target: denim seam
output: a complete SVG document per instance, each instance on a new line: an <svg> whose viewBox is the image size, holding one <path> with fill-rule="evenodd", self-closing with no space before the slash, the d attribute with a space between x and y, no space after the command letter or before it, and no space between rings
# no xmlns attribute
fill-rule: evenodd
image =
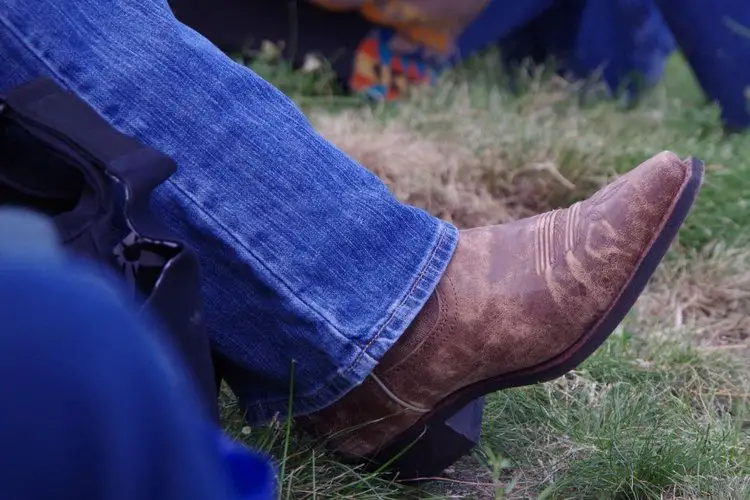
<svg viewBox="0 0 750 500"><path fill-rule="evenodd" d="M431 251L430 255L421 269L408 291L399 302L395 309L389 315L383 324L376 332L372 338L360 353L349 365L346 369L338 373L336 378L345 377L354 370L357 364L359 364L365 355L373 359L367 352L372 346L389 327L395 318L403 311L406 304L413 295L415 291L421 286L427 270L435 264L436 257L442 246L451 226L441 221L441 229ZM335 385L335 381L329 381L328 383L317 390L302 396L302 399L308 401L313 400L323 392ZM283 398L275 401L264 401L264 405L270 405L285 401Z"/></svg>
<svg viewBox="0 0 750 500"><path fill-rule="evenodd" d="M354 359L346 369L340 372L339 376L345 376L349 374L365 355L369 355L367 351L371 348L373 344L388 327L397 315L401 311L408 300L413 294L418 287L426 271L432 263L441 245L447 230L446 226L442 224L437 240L433 246L432 252L407 292L382 325L361 351L359 355ZM330 382L317 390L305 396L305 398L313 399L331 386Z"/></svg>
<svg viewBox="0 0 750 500"><path fill-rule="evenodd" d="M0 21L19 42L24 46L47 68L61 81L65 81L61 74L55 68L51 66L45 58L37 51L35 47L32 47L22 35L6 17L0 16Z"/></svg>
<svg viewBox="0 0 750 500"><path fill-rule="evenodd" d="M409 298L412 297L416 289L418 289L420 284L423 279L426 272L434 260L437 253L441 246L447 230L446 225L441 225L441 230L430 255L410 288L396 308L392 312L372 338L364 348L361 354L354 360L352 365L342 373L347 375L351 370L352 366L358 363L363 355L372 347L373 343L377 341L381 335L390 325L399 312L401 312Z"/></svg>

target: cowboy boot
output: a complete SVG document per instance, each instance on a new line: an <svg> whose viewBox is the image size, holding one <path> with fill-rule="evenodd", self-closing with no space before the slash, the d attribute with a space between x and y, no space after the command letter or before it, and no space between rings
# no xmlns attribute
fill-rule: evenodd
<svg viewBox="0 0 750 500"><path fill-rule="evenodd" d="M567 373L593 353L619 324L639 296L672 242L694 201L702 181L703 165L695 159L683 160L666 151L649 160L587 199L564 210L557 210L512 223L461 231L456 252L433 294L408 329L383 358L369 377L332 406L304 418L302 425L316 435L326 437L334 449L348 458L366 458L382 464L405 450L420 437L473 400L494 391L551 380Z"/></svg>

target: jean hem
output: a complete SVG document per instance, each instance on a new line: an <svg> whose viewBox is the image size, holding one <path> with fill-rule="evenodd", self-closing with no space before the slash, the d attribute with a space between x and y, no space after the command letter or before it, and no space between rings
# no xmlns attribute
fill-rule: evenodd
<svg viewBox="0 0 750 500"><path fill-rule="evenodd" d="M367 337L369 341L366 345L354 352L350 359L343 362L329 381L312 393L305 395L293 395L293 415L300 416L313 413L331 405L363 382L371 373L385 354L398 340L424 306L437 286L453 256L460 235L457 227L440 220L435 238L415 278L399 297L388 309L389 313L384 320L375 326ZM247 420L252 423L267 421L270 415L287 414L288 400L266 401L244 408Z"/></svg>

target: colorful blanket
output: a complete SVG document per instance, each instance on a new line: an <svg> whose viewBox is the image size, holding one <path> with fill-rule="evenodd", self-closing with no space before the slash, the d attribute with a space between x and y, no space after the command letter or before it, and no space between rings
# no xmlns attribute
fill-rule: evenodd
<svg viewBox="0 0 750 500"><path fill-rule="evenodd" d="M428 85L432 84L441 70L457 58L459 36L490 2L488 0L308 0L320 7L334 11L357 11L367 20L377 26L365 36L356 49L352 68L347 84L352 91L387 100L396 99L411 86Z"/></svg>
<svg viewBox="0 0 750 500"><path fill-rule="evenodd" d="M319 7L334 12L356 11L374 27L359 43L355 51L350 73L346 78L348 86L352 91L387 100L398 98L410 87L431 84L446 67L488 45L495 44L503 47L507 63L530 57L541 60L551 56L563 61L566 70L582 78L601 69L605 82L618 91L624 83L634 93L637 85L652 84L660 79L667 56L674 48L673 40L652 0L528 0L513 2L488 0L306 0Z"/></svg>

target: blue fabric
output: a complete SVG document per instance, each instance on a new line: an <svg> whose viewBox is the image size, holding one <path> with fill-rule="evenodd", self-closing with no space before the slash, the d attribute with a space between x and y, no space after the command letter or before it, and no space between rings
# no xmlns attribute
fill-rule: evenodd
<svg viewBox="0 0 750 500"><path fill-rule="evenodd" d="M707 96L721 105L723 123L732 130L750 127L750 114L747 92L750 80L750 2L743 0L542 0L515 2L494 0L466 30L459 41L461 55L466 57L489 45L499 45L507 63L514 64L528 58L540 62L553 56L561 66L560 70L578 78L587 78L598 71L612 91L627 90L632 97L645 87L653 85L663 77L666 61L677 46L685 55Z"/></svg>
<svg viewBox="0 0 750 500"><path fill-rule="evenodd" d="M498 44L509 62L515 63L527 58L541 61L553 56L562 65L561 70L579 78L586 78L598 71L611 89L617 91L626 88L632 92L639 90L641 85L654 85L662 76L666 60L675 47L673 38L653 0L532 0L524 2L507 2L495 0L466 30L459 42L461 53L466 56L491 44Z"/></svg>
<svg viewBox="0 0 750 500"><path fill-rule="evenodd" d="M80 257L108 264L117 269L133 293L140 295L142 306L157 318L187 366L204 404L211 414L218 417L216 383L209 342L204 329L200 275L197 260L191 249L180 243L164 228L160 226L148 207L151 191L174 173L176 166L168 157L116 131L74 94L63 89L47 78L42 77L14 88L0 101L5 108L0 116L0 204L18 204L50 214L66 250ZM127 190L128 197L117 196Z"/></svg>
<svg viewBox="0 0 750 500"><path fill-rule="evenodd" d="M477 18L464 30L459 39L458 48L462 57L468 57L478 51L505 39L543 13L553 5L556 0L534 0L514 1L492 0Z"/></svg>
<svg viewBox="0 0 750 500"><path fill-rule="evenodd" d="M569 68L576 75L583 77L601 69L603 79L612 90L617 91L626 89L633 93L637 92L643 85L651 86L657 83L663 76L666 60L676 47L671 34L667 28L659 11L652 0L588 0L582 13L572 59Z"/></svg>
<svg viewBox="0 0 750 500"><path fill-rule="evenodd" d="M275 497L275 471L266 459L233 442L210 424L183 370L147 323L136 319L136 306L120 298L118 286L102 270L86 263L68 261L57 247L52 227L42 218L26 212L0 210L0 398L3 402L0 419L0 498L31 500L207 500L265 500Z"/></svg>
<svg viewBox="0 0 750 500"><path fill-rule="evenodd" d="M748 104L748 90L750 86L750 3L746 0L713 0L709 2L698 0L657 0L667 22L705 92L710 99L720 103L722 119L727 128L738 130L750 127L750 108Z"/></svg>
<svg viewBox="0 0 750 500"><path fill-rule="evenodd" d="M294 413L305 414L329 405L365 379L389 347L393 345L430 296L454 252L459 231L423 211L400 203L380 180L320 137L293 103L251 71L235 63L197 33L175 20L165 0L79 0L73 9L67 0L5 0L0 6L0 91L42 74L76 93L116 128L173 157L179 171L153 193L153 206L164 224L195 249L201 262L207 326L213 345L243 368L230 374L228 381L241 399L251 423L286 414L287 394L294 383Z"/></svg>

